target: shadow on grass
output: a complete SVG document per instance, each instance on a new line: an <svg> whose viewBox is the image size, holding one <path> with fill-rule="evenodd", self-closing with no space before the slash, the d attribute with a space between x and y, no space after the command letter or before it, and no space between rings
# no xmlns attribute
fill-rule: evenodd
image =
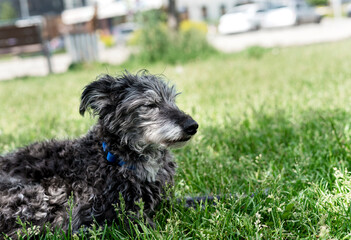
<svg viewBox="0 0 351 240"><path fill-rule="evenodd" d="M189 191L184 192L189 194L198 193L210 194L214 193L241 192L250 193L257 189L277 187L281 184L288 189L289 184L293 184L294 192L304 188L307 182L320 180L322 178L331 181L333 177L331 171L332 167L350 168L350 154L351 134L350 125L351 113L338 109L329 111L313 110L302 113L295 117L285 111L277 111L273 114L266 114L258 112L240 122L233 120L228 121L222 126L212 126L200 128L201 139L184 149L175 151L180 164L178 180L185 179Z"/></svg>
<svg viewBox="0 0 351 240"><path fill-rule="evenodd" d="M335 191L335 169L341 169L350 168L350 147L351 141L350 120L351 114L341 109L333 110L315 110L299 113L297 118L284 111L277 111L273 114L256 113L242 121L229 120L222 126L211 126L200 129L199 140L184 149L175 151L179 164L177 182L183 182L176 186L176 192L180 191L182 195L195 195L231 194L242 197L227 200L219 207L207 206L204 211L197 210L196 213L182 209L174 212L180 212L180 218L188 234L194 237L197 233L193 229L201 229L207 224L206 228L211 229L210 224L206 223L202 219L210 219L222 209L223 213L219 215L222 222L228 220L222 228L218 222L217 229L224 229L222 237L227 229L231 229L232 233L236 232L235 239L246 239L255 235L260 228L256 224L262 222L269 227L262 231L270 237L284 238L284 233L278 233L283 224L287 234L294 234L307 237L318 234L322 219L327 210L320 207L320 196L326 193ZM335 213L328 221L332 222L338 216L338 226L344 224L346 217L342 214ZM171 213L170 218L174 218Z"/></svg>

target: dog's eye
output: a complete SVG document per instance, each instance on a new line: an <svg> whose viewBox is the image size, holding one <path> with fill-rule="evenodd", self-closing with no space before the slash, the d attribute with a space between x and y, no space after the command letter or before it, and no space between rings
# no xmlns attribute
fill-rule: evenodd
<svg viewBox="0 0 351 240"><path fill-rule="evenodd" d="M144 104L143 107L151 109L153 108L157 108L157 104L155 103L151 103L147 104Z"/></svg>

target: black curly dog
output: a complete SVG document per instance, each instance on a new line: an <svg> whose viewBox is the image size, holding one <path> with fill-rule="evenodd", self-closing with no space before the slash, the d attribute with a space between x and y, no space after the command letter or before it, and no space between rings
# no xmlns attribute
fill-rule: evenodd
<svg viewBox="0 0 351 240"><path fill-rule="evenodd" d="M157 205L165 196L166 186L172 185L176 167L168 148L183 146L197 131L198 125L191 117L180 110L175 104L176 92L174 86L169 86L161 77L142 72L134 75L127 72L114 78L106 74L85 87L81 97L80 110L81 116L87 111L98 117L97 124L85 135L77 139L60 141L56 140L35 143L0 157L0 232L9 236L15 236L20 227L16 219L42 227L47 224L67 230L69 225L69 200L72 195L74 206L72 213L72 230L76 231L83 225L89 226L95 220L98 224L111 223L117 216L114 206L120 202L120 195L124 198L126 211L138 212L139 206L136 202L143 200L145 216L151 216Z"/></svg>

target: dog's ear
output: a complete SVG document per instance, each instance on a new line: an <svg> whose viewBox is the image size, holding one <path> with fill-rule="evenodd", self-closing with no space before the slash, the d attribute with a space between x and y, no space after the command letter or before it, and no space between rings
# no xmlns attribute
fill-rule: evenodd
<svg viewBox="0 0 351 240"><path fill-rule="evenodd" d="M85 87L81 96L81 101L79 111L83 117L86 110L91 110L90 113L95 116L97 115L101 116L105 114L108 109L113 106L112 91L113 93L113 85L116 81L115 78L108 75L103 75L97 80L91 83Z"/></svg>

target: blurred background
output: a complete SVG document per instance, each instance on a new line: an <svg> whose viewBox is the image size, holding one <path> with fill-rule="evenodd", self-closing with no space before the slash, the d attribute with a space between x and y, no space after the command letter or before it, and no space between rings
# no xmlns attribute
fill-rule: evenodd
<svg viewBox="0 0 351 240"><path fill-rule="evenodd" d="M308 44L322 42L340 40L351 36L351 0L269 0L265 1L231 0L196 0L190 1L178 0L24 0L0 0L0 79L10 79L15 77L64 72L73 64L84 62L106 62L112 64L119 64L128 59L130 55L140 54L138 58L145 62L164 61L174 63L208 55L213 47L225 52L239 51L251 46L269 47ZM173 46L171 50L168 46Z"/></svg>

